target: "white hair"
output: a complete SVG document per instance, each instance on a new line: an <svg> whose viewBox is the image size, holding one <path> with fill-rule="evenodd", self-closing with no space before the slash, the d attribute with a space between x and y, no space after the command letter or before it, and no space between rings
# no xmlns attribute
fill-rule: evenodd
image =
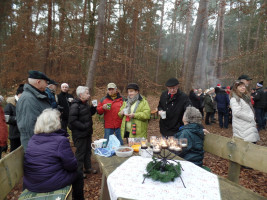
<svg viewBox="0 0 267 200"><path fill-rule="evenodd" d="M78 86L76 90L76 93L79 98L81 94L83 94L87 89L89 92L89 88L85 86Z"/></svg>
<svg viewBox="0 0 267 200"><path fill-rule="evenodd" d="M0 95L0 102L3 102L4 101L4 97Z"/></svg>
<svg viewBox="0 0 267 200"><path fill-rule="evenodd" d="M69 89L69 85L66 83L62 83L61 85L61 89L63 86L67 86Z"/></svg>
<svg viewBox="0 0 267 200"><path fill-rule="evenodd" d="M50 109L45 109L37 119L35 126L34 131L35 134L44 133L51 133L60 129L61 128L60 117L60 113L59 111L55 109L49 108Z"/></svg>
<svg viewBox="0 0 267 200"><path fill-rule="evenodd" d="M38 79L28 78L28 83L32 85L35 85L36 84Z"/></svg>

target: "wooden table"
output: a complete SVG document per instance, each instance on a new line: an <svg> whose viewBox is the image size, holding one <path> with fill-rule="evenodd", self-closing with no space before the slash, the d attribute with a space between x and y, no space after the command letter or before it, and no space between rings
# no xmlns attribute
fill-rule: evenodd
<svg viewBox="0 0 267 200"><path fill-rule="evenodd" d="M243 187L222 177L218 176L219 180L220 189L221 195L222 200L231 200L235 199L250 200L265 200L267 199L263 197L254 192ZM129 158L122 158L115 156L110 157L108 158L95 155L96 159L99 164L100 169L102 173L101 194L100 199L103 200L108 200L110 199L107 184L107 177L119 166ZM117 198L120 200L128 200L125 198ZM177 156L176 159L178 160L182 160L181 158Z"/></svg>

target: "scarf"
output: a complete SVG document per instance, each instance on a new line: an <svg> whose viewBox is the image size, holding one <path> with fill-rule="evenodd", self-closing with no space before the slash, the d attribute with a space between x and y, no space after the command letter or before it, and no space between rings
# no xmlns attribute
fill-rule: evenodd
<svg viewBox="0 0 267 200"><path fill-rule="evenodd" d="M255 116L255 112L253 107L251 103L251 98L248 96L244 94L242 94L242 98L250 107L254 114ZM238 104L240 101L240 97L234 93L233 92L233 97L237 100Z"/></svg>
<svg viewBox="0 0 267 200"><path fill-rule="evenodd" d="M131 112L131 107L139 98L139 94L136 95L132 98L131 98L128 96L127 104L125 108L126 108L129 115Z"/></svg>
<svg viewBox="0 0 267 200"><path fill-rule="evenodd" d="M113 98L111 99L114 100L117 98L117 93L114 94L109 97Z"/></svg>

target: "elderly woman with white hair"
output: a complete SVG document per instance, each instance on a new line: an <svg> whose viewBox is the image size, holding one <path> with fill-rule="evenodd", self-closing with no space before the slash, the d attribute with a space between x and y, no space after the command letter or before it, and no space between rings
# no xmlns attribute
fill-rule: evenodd
<svg viewBox="0 0 267 200"><path fill-rule="evenodd" d="M83 191L83 177L81 172L77 171L77 161L71 149L68 137L69 136L65 130L61 129L60 118L60 112L54 109L45 109L37 119L34 130L34 134L29 141L27 149L24 158L24 174L23 183L25 188L32 192L42 193L45 192L51 192L65 187L72 184L73 188L73 198L75 199L84 200Z"/></svg>
<svg viewBox="0 0 267 200"><path fill-rule="evenodd" d="M69 110L71 103L74 98L71 94L68 93L69 89L69 85L66 83L62 83L61 86L61 93L57 95L57 99L58 107L61 112L61 121L62 129L67 130L68 120L69 114Z"/></svg>
<svg viewBox="0 0 267 200"><path fill-rule="evenodd" d="M203 125L201 124L202 116L199 110L194 107L187 107L185 112L183 116L183 121L184 125L176 135L175 133L175 137L179 139L183 138L187 138L188 144L186 148L183 148L182 152L179 156L201 167L202 167L203 163L204 153L203 147L204 139Z"/></svg>
<svg viewBox="0 0 267 200"><path fill-rule="evenodd" d="M90 96L88 87L82 86L78 86L76 90L77 97L73 100L70 108L69 117L69 122L68 126L72 131L72 136L76 150L75 155L77 159L78 163L78 169L82 172L84 167L84 173L96 173L96 170L93 170L91 166L91 148L93 129L93 124L92 117L96 112L96 107L88 105L88 101ZM83 176L86 178L86 175Z"/></svg>

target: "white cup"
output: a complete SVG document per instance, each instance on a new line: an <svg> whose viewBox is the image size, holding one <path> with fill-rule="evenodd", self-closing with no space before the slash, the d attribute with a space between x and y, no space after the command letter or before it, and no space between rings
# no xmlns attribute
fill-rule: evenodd
<svg viewBox="0 0 267 200"><path fill-rule="evenodd" d="M92 100L92 105L95 107L97 107L97 100Z"/></svg>
<svg viewBox="0 0 267 200"><path fill-rule="evenodd" d="M5 118L6 124L9 120L10 116L9 115L5 115Z"/></svg>
<svg viewBox="0 0 267 200"><path fill-rule="evenodd" d="M107 139L100 139L98 140L102 142L102 148L105 148L107 145Z"/></svg>
<svg viewBox="0 0 267 200"><path fill-rule="evenodd" d="M166 111L161 111L161 115L160 113L162 119L166 119Z"/></svg>
<svg viewBox="0 0 267 200"><path fill-rule="evenodd" d="M127 115L128 114L128 110L129 109L125 108L123 110L124 115Z"/></svg>
<svg viewBox="0 0 267 200"><path fill-rule="evenodd" d="M104 141L97 140L95 141L93 142L95 143L91 143L91 146L94 150L98 148L102 148L103 142Z"/></svg>
<svg viewBox="0 0 267 200"><path fill-rule="evenodd" d="M70 104L73 100L73 98L68 98L68 102L70 102Z"/></svg>

